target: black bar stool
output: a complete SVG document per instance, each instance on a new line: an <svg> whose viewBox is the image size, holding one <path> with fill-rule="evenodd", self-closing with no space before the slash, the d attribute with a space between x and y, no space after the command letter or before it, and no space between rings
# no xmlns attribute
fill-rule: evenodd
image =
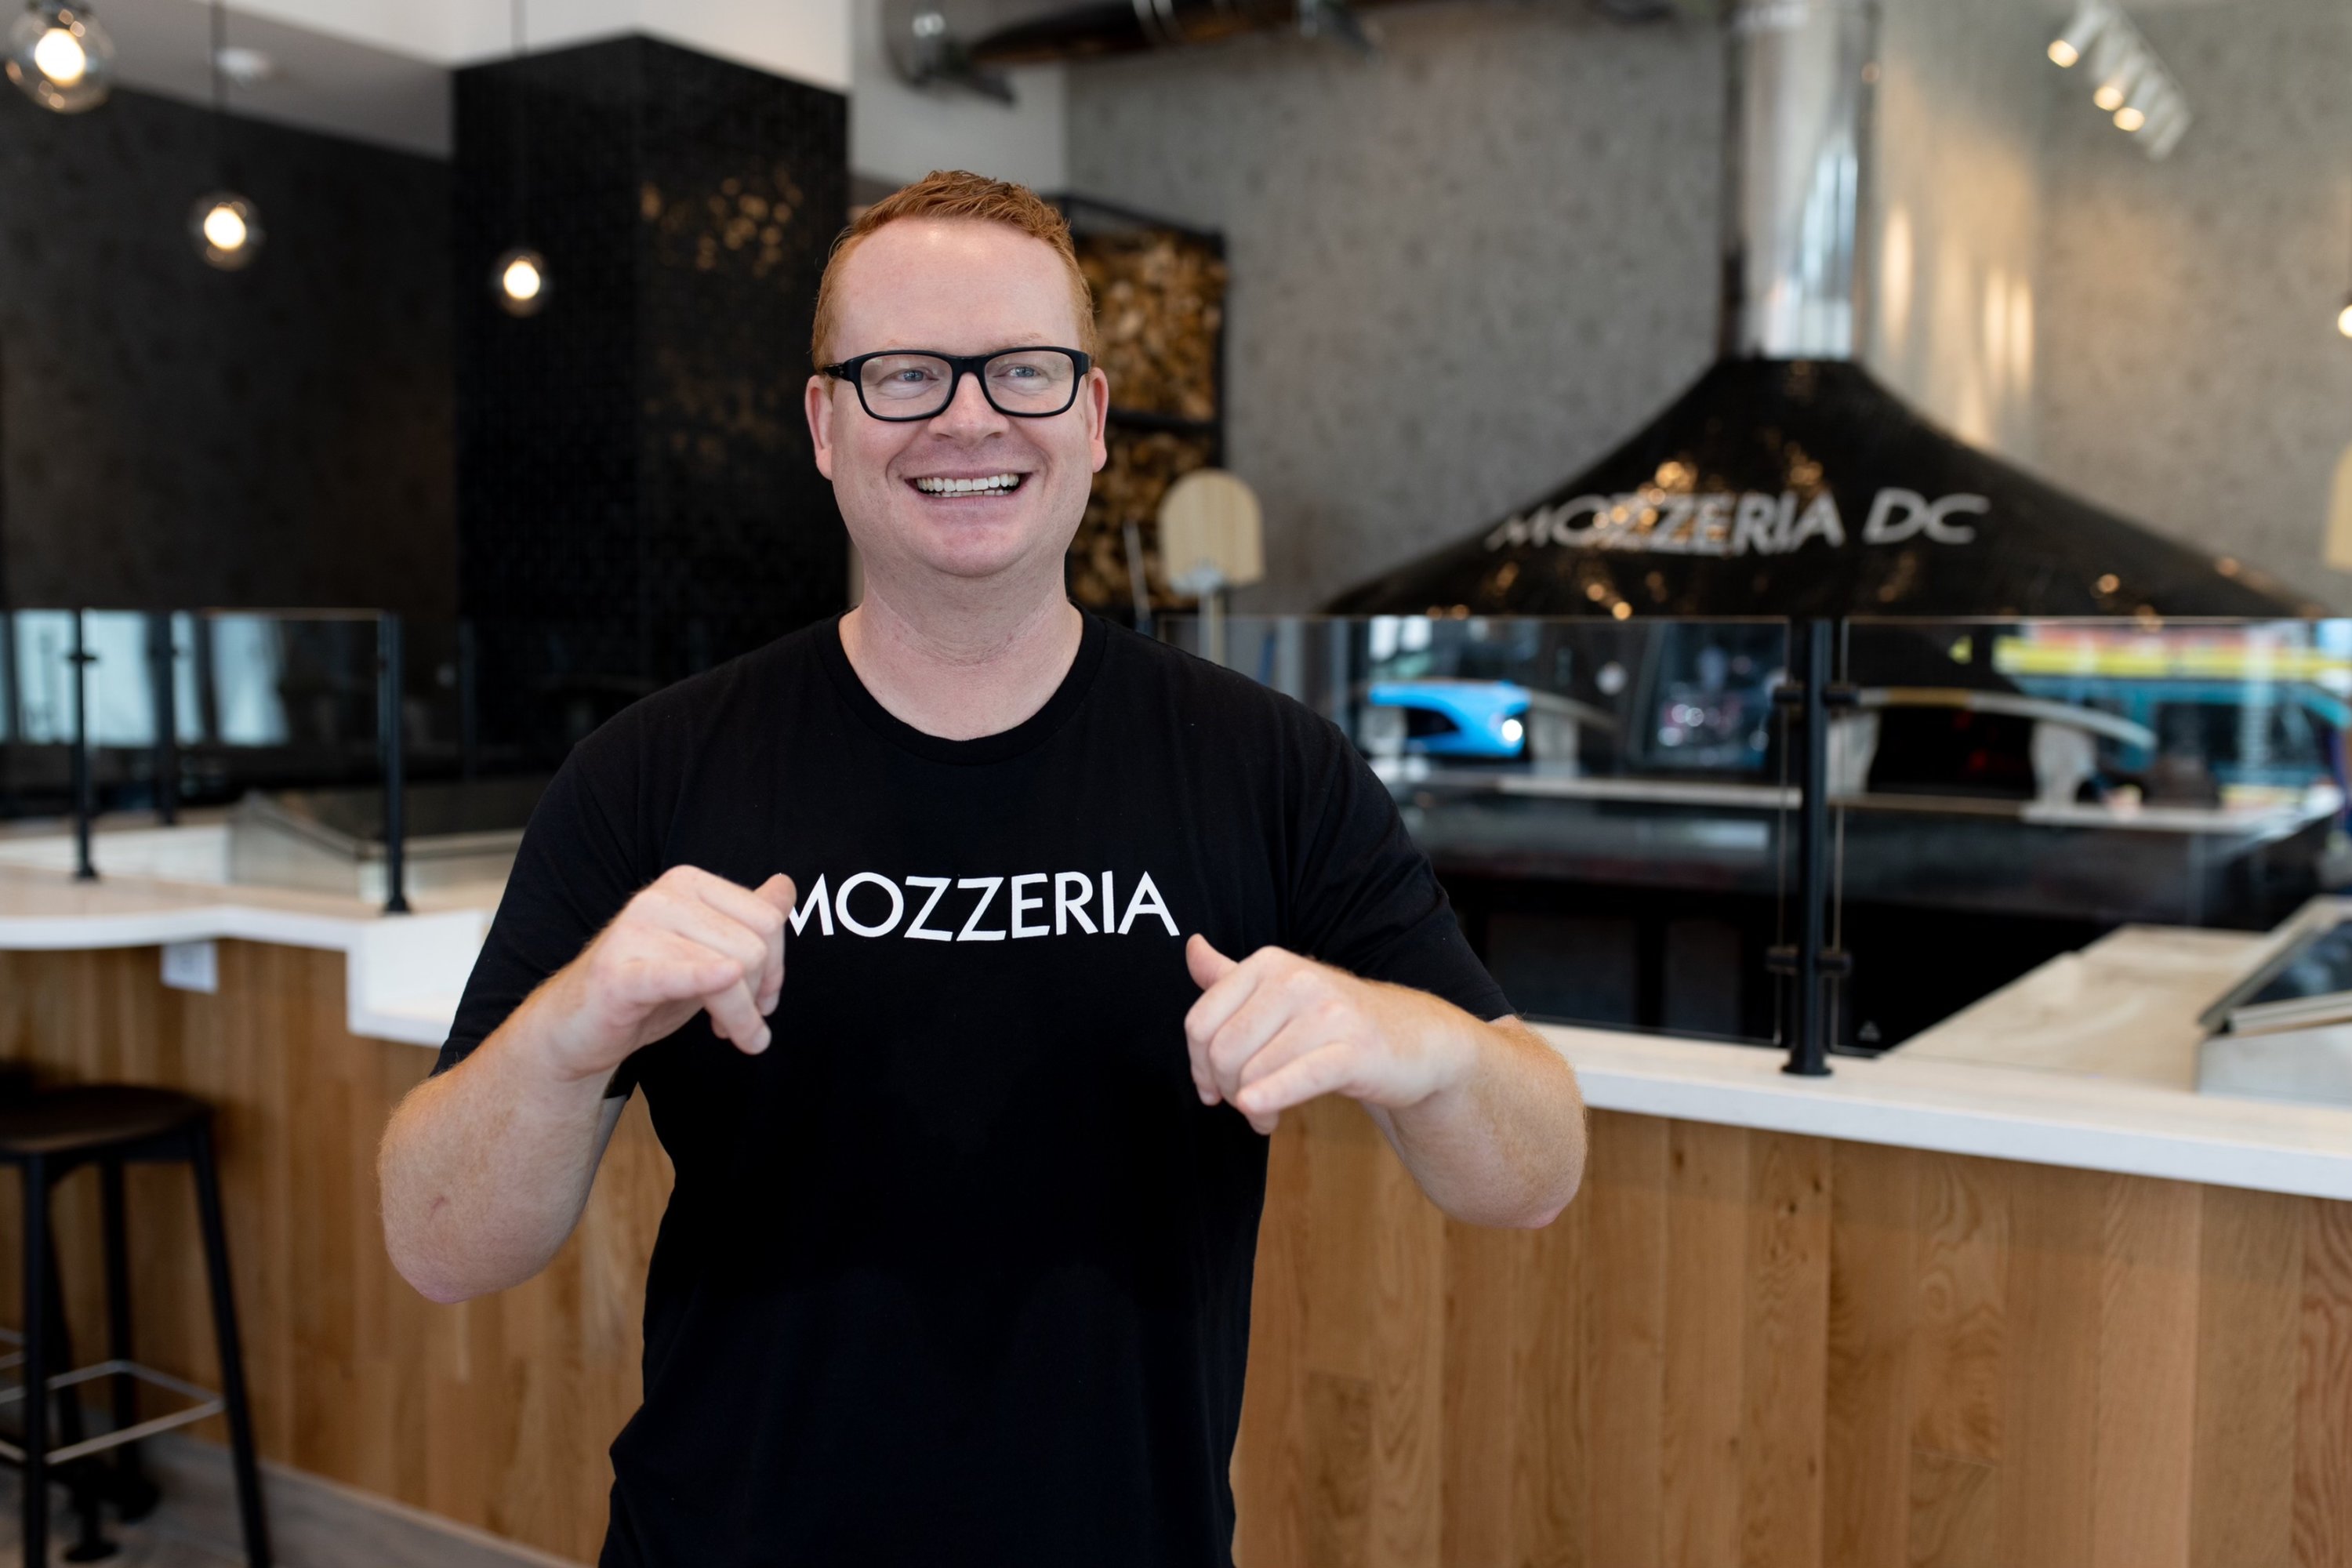
<svg viewBox="0 0 2352 1568"><path fill-rule="evenodd" d="M244 1378L212 1136L212 1109L200 1099L157 1088L91 1084L0 1100L0 1162L17 1166L24 1174L24 1329L21 1359L25 1381L15 1390L0 1389L0 1403L22 1402L23 1446L0 1441L0 1457L24 1468L23 1561L30 1568L47 1563L48 1472L114 1450L114 1470L105 1489L131 1518L152 1502L153 1489L139 1469L135 1446L142 1438L219 1414L226 1415L247 1560L251 1568L268 1568L271 1561ZM186 1162L194 1172L223 1388L215 1394L133 1362L122 1173L126 1163ZM50 1194L63 1175L91 1163L100 1169L109 1331L108 1360L63 1371L65 1329L49 1213ZM111 1381L113 1431L82 1438L75 1394L60 1399L63 1444L49 1447L48 1400L52 1393L102 1377ZM142 1422L136 1419L134 1379L197 1401L191 1407ZM76 1557L102 1554L85 1479L75 1481L83 1510L83 1537Z"/></svg>

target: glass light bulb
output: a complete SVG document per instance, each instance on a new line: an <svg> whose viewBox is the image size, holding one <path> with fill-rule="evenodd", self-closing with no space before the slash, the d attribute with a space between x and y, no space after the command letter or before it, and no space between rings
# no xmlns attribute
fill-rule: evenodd
<svg viewBox="0 0 2352 1568"><path fill-rule="evenodd" d="M242 217L231 206L220 205L208 210L204 219L203 229L205 238L215 247L225 251L235 250L242 247L247 240L247 226Z"/></svg>
<svg viewBox="0 0 2352 1568"><path fill-rule="evenodd" d="M2094 93L2094 102L2100 110L2112 112L2122 107L2125 100L2125 92L2120 81L2109 81L2101 85Z"/></svg>
<svg viewBox="0 0 2352 1568"><path fill-rule="evenodd" d="M2146 115L2137 108L2127 104L2115 110L2114 123L2120 129L2127 132L2135 132L2140 130L2146 121Z"/></svg>
<svg viewBox="0 0 2352 1568"><path fill-rule="evenodd" d="M257 207L247 198L232 191L216 191L199 197L190 211L189 236L205 262L222 270L238 270L248 265L261 247L265 236Z"/></svg>
<svg viewBox="0 0 2352 1568"><path fill-rule="evenodd" d="M499 256L491 273L492 291L500 307L510 314L520 318L533 315L543 306L549 284L545 258L530 247L516 247Z"/></svg>
<svg viewBox="0 0 2352 1568"><path fill-rule="evenodd" d="M2080 59L2080 53L2076 47L2066 38L2062 37L2053 41L2048 47L2048 58L2062 68L2072 68Z"/></svg>
<svg viewBox="0 0 2352 1568"><path fill-rule="evenodd" d="M85 7L60 0L33 0L7 29L5 68L9 79L30 99L54 112L73 113L95 108L108 98L113 76L114 47L109 36Z"/></svg>
<svg viewBox="0 0 2352 1568"><path fill-rule="evenodd" d="M2352 300L2347 300L2336 319L2336 323L2339 332L2347 338L2352 338Z"/></svg>
<svg viewBox="0 0 2352 1568"><path fill-rule="evenodd" d="M42 34L33 51L34 61L42 75L58 87L70 88L79 83L87 71L88 55L70 31L61 26L53 26Z"/></svg>

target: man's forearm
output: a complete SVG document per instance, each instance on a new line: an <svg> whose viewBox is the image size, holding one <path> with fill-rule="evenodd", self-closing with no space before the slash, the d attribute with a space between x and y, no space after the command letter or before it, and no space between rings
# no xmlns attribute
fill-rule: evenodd
<svg viewBox="0 0 2352 1568"><path fill-rule="evenodd" d="M1558 1053L1515 1017L1486 1023L1432 997L1419 1026L1455 1037L1451 1042L1431 1042L1423 1048L1466 1047L1471 1067L1458 1082L1405 1108L1367 1107L1425 1194L1449 1215L1473 1224L1531 1227L1548 1225L1572 1198L1580 1184L1585 1158L1585 1113L1572 1069Z"/></svg>
<svg viewBox="0 0 2352 1568"><path fill-rule="evenodd" d="M387 1129L378 1158L386 1246L396 1268L423 1295L446 1303L495 1291L531 1277L551 1258L578 1220L620 1102L604 1102L601 1079L565 1080L546 1070L536 1033L549 1026L537 993L457 1067L420 1085L403 1101Z"/></svg>

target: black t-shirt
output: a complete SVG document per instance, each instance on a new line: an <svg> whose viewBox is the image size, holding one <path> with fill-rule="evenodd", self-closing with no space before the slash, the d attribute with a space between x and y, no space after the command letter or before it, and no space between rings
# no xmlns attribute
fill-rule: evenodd
<svg viewBox="0 0 2352 1568"><path fill-rule="evenodd" d="M963 742L929 737L889 715L859 683L827 621L637 702L574 748L537 807L436 1071L453 1066L659 872L684 862L752 887L782 869L800 889L770 1049L750 1058L711 1033L706 1015L633 1056L614 1081L640 1084L677 1175L646 1282L643 1405L617 1437L604 1568L745 1568L810 1564L1228 1565L1234 1522L1228 1469L1239 1415L1267 1143L1229 1106L1203 1107L1191 1080L1181 1020L1197 995L1182 951L1195 931L1237 959L1270 943L1441 995L1485 1019L1507 1013L1383 788L1329 722L1243 677L1088 616L1074 667L1041 710L1007 732Z"/></svg>

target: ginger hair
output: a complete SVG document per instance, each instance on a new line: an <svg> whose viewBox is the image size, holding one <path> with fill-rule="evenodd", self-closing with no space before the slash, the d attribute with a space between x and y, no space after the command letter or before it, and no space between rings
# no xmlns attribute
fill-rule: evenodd
<svg viewBox="0 0 2352 1568"><path fill-rule="evenodd" d="M1062 214L1025 186L962 171L935 171L864 209L835 242L817 292L812 339L813 362L818 367L836 361L829 342L837 310L838 279L845 261L865 238L889 223L912 217L1003 224L1053 247L1066 269L1079 334L1076 346L1092 356L1097 349L1092 293L1078 264L1069 226Z"/></svg>

